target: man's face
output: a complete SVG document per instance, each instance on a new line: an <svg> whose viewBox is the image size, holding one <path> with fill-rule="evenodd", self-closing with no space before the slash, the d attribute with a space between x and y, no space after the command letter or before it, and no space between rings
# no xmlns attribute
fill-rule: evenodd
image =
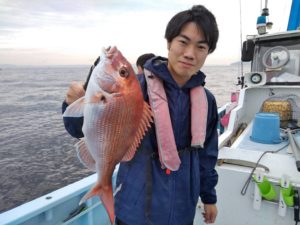
<svg viewBox="0 0 300 225"><path fill-rule="evenodd" d="M179 86L183 86L191 77L193 75L200 70L204 63L208 54L209 48L202 31L198 29L198 28L194 22L190 22L185 25L182 29L179 35L172 40L168 45L168 68L173 78Z"/></svg>

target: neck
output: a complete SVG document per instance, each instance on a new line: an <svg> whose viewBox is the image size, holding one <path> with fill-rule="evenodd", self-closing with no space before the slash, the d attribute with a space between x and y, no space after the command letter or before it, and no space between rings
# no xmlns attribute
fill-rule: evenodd
<svg viewBox="0 0 300 225"><path fill-rule="evenodd" d="M182 78L182 77L175 76L172 74L171 74L173 78L179 87L181 87L185 85L188 81L190 78L185 78L187 77Z"/></svg>
<svg viewBox="0 0 300 225"><path fill-rule="evenodd" d="M185 85L191 77L193 75L188 75L190 76L186 75L186 76L178 75L173 69L170 65L168 65L168 69L172 77L179 87L181 87Z"/></svg>

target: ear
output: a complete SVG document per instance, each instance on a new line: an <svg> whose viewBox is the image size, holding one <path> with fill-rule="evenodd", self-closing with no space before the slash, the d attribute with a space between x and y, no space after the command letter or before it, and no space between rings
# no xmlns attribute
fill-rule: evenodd
<svg viewBox="0 0 300 225"><path fill-rule="evenodd" d="M167 49L170 50L171 43L167 41Z"/></svg>
<svg viewBox="0 0 300 225"><path fill-rule="evenodd" d="M137 71L138 69L137 73L139 74L143 73L143 68L139 65L138 67L137 65Z"/></svg>

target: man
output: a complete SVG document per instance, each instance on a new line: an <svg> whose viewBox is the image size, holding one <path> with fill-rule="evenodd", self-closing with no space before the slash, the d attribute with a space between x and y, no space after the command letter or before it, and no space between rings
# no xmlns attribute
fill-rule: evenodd
<svg viewBox="0 0 300 225"><path fill-rule="evenodd" d="M117 179L117 187L120 187L115 197L116 224L121 225L189 225L193 224L196 206L199 196L204 204L204 222L213 223L217 215L216 203L217 199L215 188L218 178L215 167L217 161L218 149L217 125L218 119L216 102L214 97L208 90L203 88L205 76L200 70L205 62L207 56L215 50L219 32L214 15L203 6L197 5L190 9L177 13L169 22L166 29L165 36L167 41L168 59L159 56L147 61L145 65L144 75L138 77L141 85L145 100L151 103L151 107L154 113L155 122L144 138L132 161L120 163ZM63 110L73 101L82 95L84 91L81 84L73 83L68 91ZM73 137L79 137L80 124L65 117L65 127ZM158 105L154 101L152 89L153 81L161 87L159 96L163 93L167 100L160 101ZM168 145L174 141L175 151L165 152L162 148L162 142ZM170 122L170 129L163 130L163 135L157 127L165 127L165 118ZM162 105L164 117L154 111ZM169 134L170 139L162 139L165 133ZM171 154L174 160L169 161ZM193 139L197 139L196 144Z"/></svg>
<svg viewBox="0 0 300 225"><path fill-rule="evenodd" d="M140 55L137 60L136 63L137 69L138 69L137 73L140 74L142 74L144 69L144 65L146 62L148 60L154 57L155 55L152 53L145 53L147 54Z"/></svg>

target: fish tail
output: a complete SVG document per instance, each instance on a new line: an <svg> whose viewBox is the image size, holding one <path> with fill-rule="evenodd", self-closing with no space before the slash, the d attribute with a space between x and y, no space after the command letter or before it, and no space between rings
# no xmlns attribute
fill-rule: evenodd
<svg viewBox="0 0 300 225"><path fill-rule="evenodd" d="M102 192L101 196L100 197L105 207L110 219L111 223L114 224L114 216L115 218L114 211L114 203L112 187L111 185L110 187L106 188L106 190Z"/></svg>
<svg viewBox="0 0 300 225"><path fill-rule="evenodd" d="M113 224L115 215L114 214L114 203L113 194L112 185L110 185L103 187L102 185L98 184L96 184L81 200L79 204L81 204L90 198L94 196L99 196L108 214L111 224Z"/></svg>

